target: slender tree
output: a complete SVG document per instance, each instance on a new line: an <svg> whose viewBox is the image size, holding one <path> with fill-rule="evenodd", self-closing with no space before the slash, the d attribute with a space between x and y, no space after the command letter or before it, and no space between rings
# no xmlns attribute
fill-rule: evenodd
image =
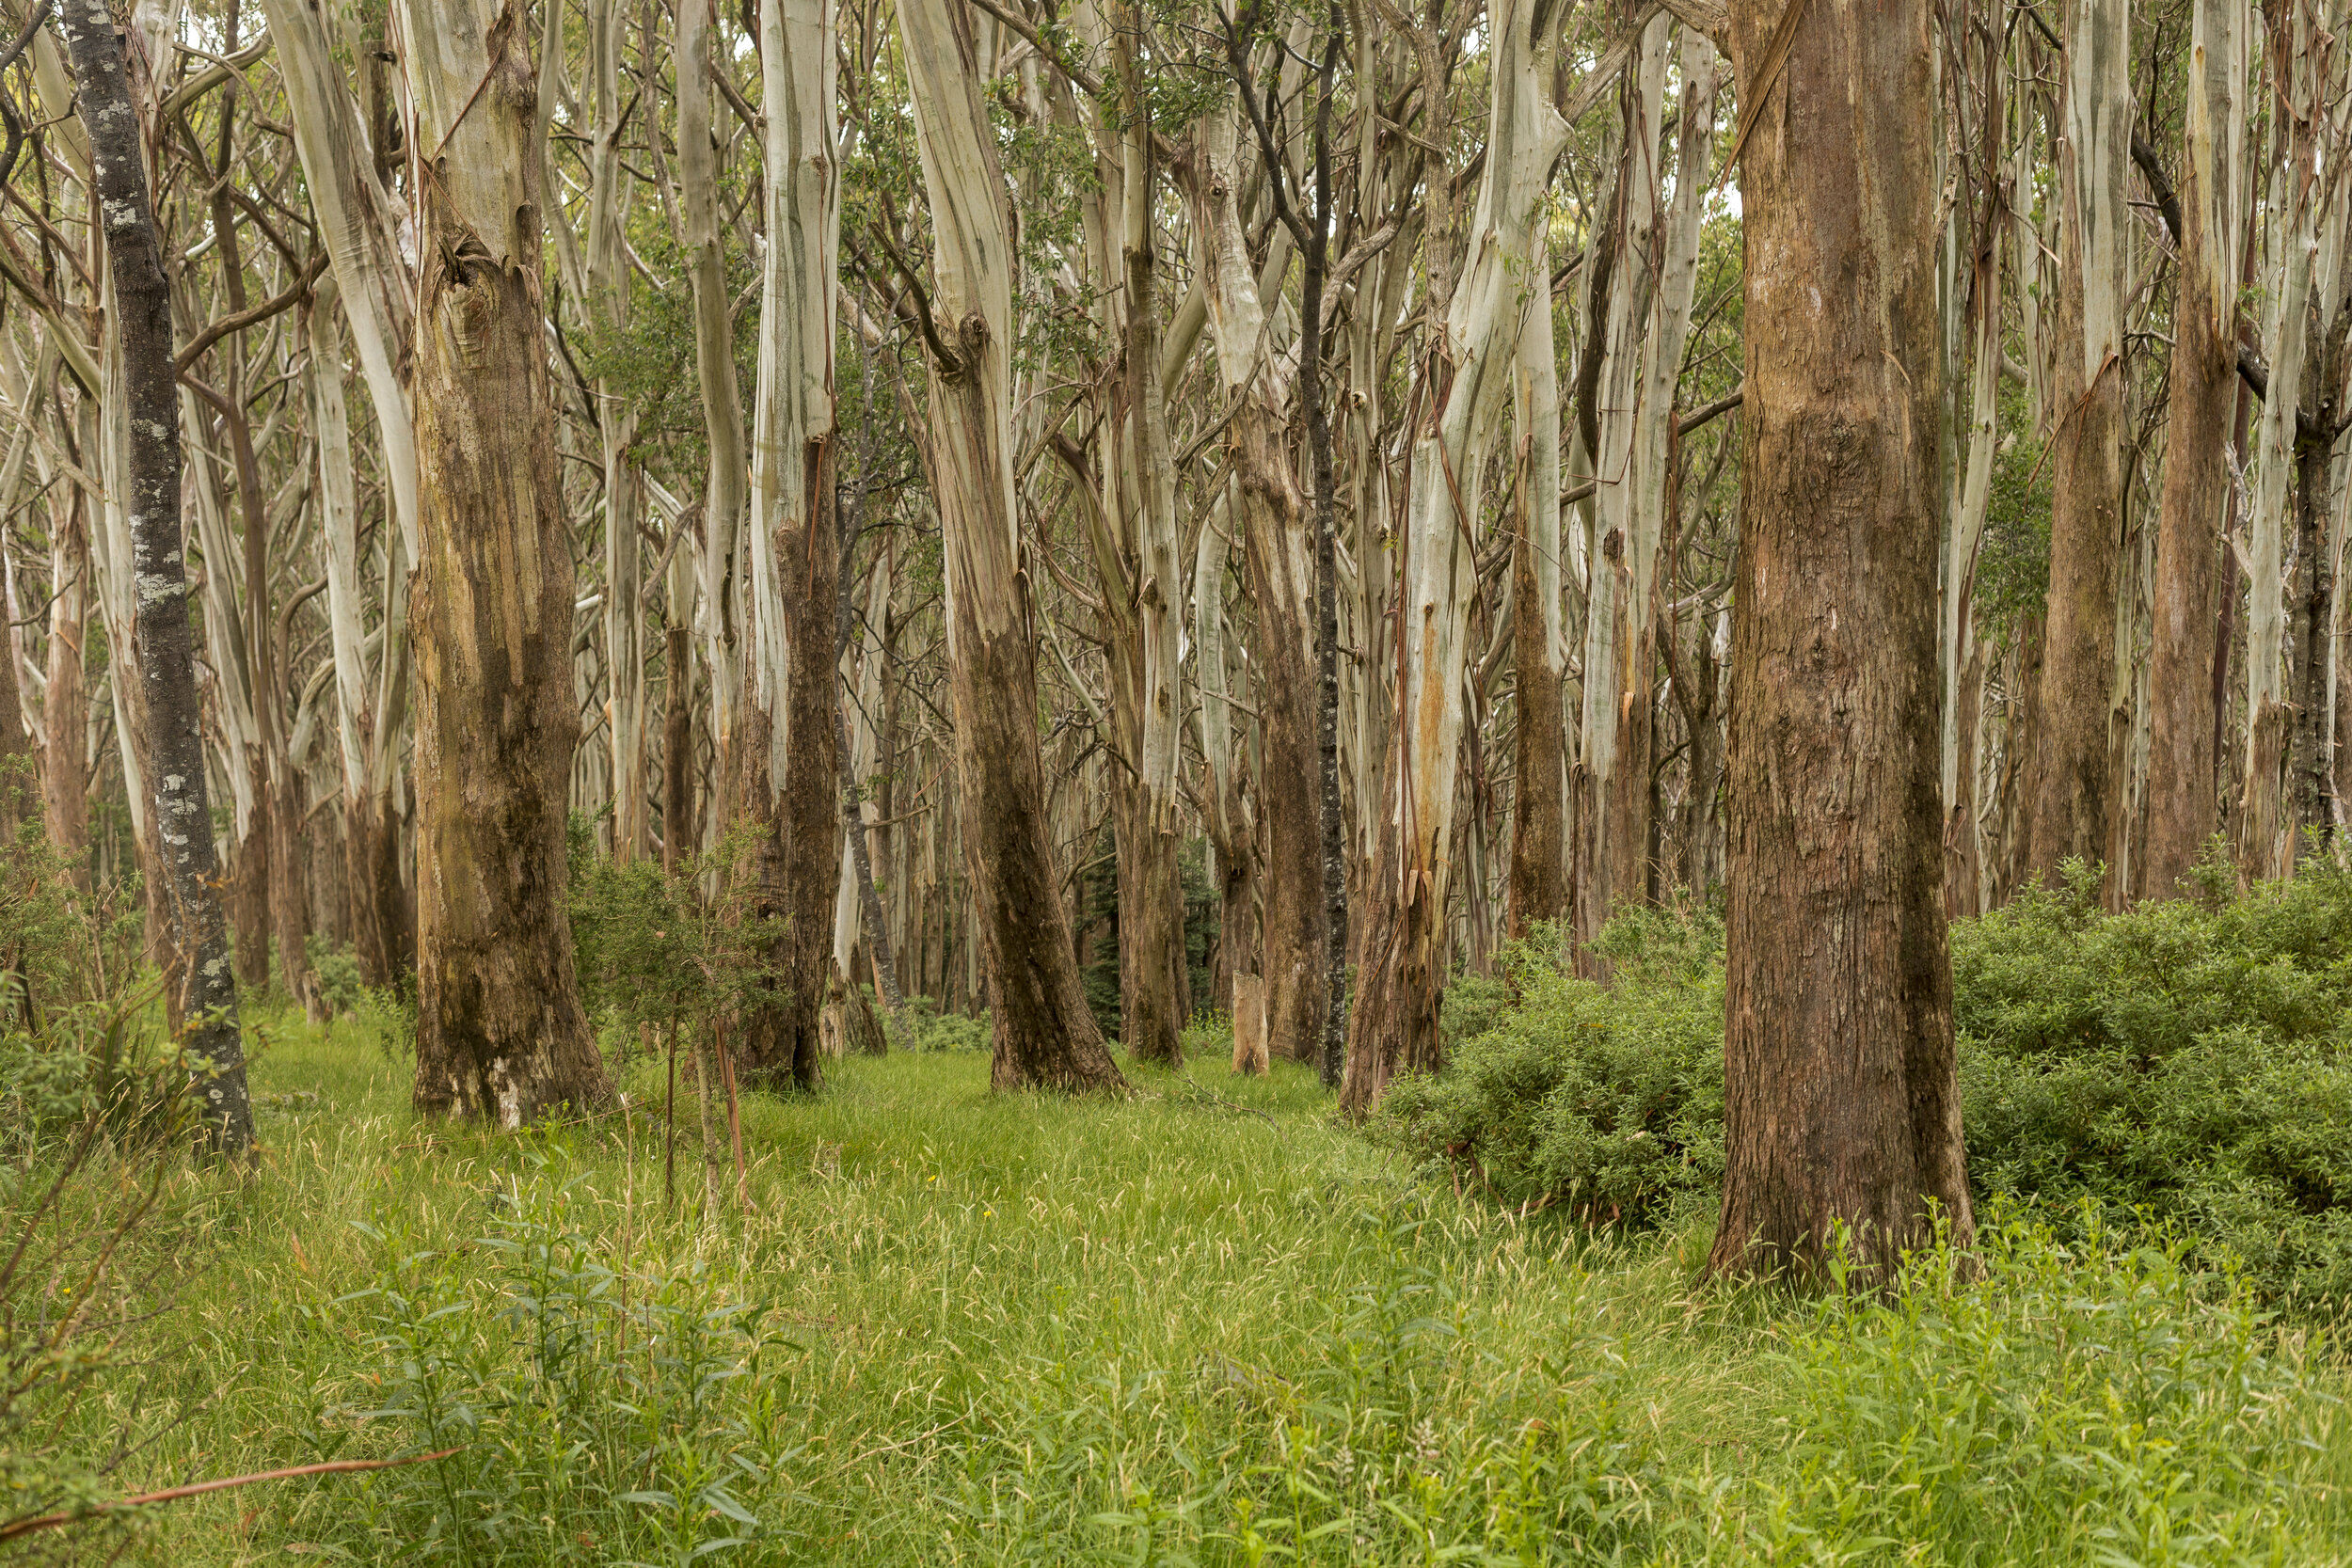
<svg viewBox="0 0 2352 1568"><path fill-rule="evenodd" d="M122 381L128 414L128 512L136 583L135 649L147 721L151 796L180 966L173 974L189 1051L211 1065L197 1095L216 1149L242 1156L254 1136L238 1021L238 1001L220 904L189 619L180 511L182 460L169 294L141 144L143 125L131 95L124 47L104 0L59 0L56 22L74 64L77 112L88 140L91 175L121 336Z"/></svg>

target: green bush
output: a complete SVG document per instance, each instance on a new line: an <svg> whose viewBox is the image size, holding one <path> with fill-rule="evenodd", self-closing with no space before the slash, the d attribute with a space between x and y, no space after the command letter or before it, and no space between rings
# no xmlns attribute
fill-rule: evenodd
<svg viewBox="0 0 2352 1568"><path fill-rule="evenodd" d="M927 996L915 995L905 999L905 1022L910 1049L919 1052L988 1051L992 1046L991 1024L986 1011L977 1016L941 1010L936 1001Z"/></svg>
<svg viewBox="0 0 2352 1568"><path fill-rule="evenodd" d="M332 1018L352 1015L358 1009L367 990L357 957L350 948L317 931L308 936L305 948L320 999Z"/></svg>
<svg viewBox="0 0 2352 1568"><path fill-rule="evenodd" d="M2091 880L2077 869L2060 890L2028 889L2007 908L1954 928L1956 1006L1972 1181L1979 1192L2138 1207L2178 1222L2206 1256L2239 1255L2271 1295L2308 1305L2352 1298L2352 1056L2345 1052L2352 1015L2352 877L2328 857L2313 857L2293 880L2258 886L2241 896L2146 903L2121 916L2102 913Z"/></svg>
<svg viewBox="0 0 2352 1568"><path fill-rule="evenodd" d="M1504 948L1498 960L1519 1001L1494 1009L1490 1027L1459 1045L1446 1072L1394 1083L1375 1121L1375 1133L1513 1207L1563 1202L1581 1220L1643 1225L1659 1223L1688 1208L1710 1203L1723 1169L1722 985L1719 927L1704 917L1645 911L1620 916L1603 941L1615 971L1611 987L1574 977L1556 960L1557 940L1549 931Z"/></svg>
<svg viewBox="0 0 2352 1568"><path fill-rule="evenodd" d="M2352 874L2322 856L2292 880L2230 895L2207 870L2206 895L2104 913L2090 875L2077 866L2059 889L2029 888L2003 911L1953 927L1956 1016L1971 1180L1980 1197L2035 1197L2063 1212L2087 1203L2177 1226L2191 1255L2208 1263L2240 1258L2267 1298L2308 1310L2352 1297ZM1458 1046L1446 1072L1396 1085L1375 1131L1425 1167L1516 1206L1561 1201L1581 1219L1654 1226L1713 1205L1722 1169L1721 927L1706 916L1648 910L1619 916L1597 945L1613 972L1607 989L1565 974L1549 937L1507 950L1504 968L1517 995Z"/></svg>

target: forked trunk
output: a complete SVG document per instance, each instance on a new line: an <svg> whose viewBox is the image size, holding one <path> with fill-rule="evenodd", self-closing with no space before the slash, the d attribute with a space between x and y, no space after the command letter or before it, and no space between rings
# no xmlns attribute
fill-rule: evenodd
<svg viewBox="0 0 2352 1568"><path fill-rule="evenodd" d="M1511 383L1529 297L1549 284L1530 270L1551 166L1568 134L1547 91L1552 37L1531 37L1540 8L1518 0L1501 0L1490 15L1494 42L1488 142L1469 252L1428 364L1435 372L1442 353L1450 373L1429 385L1431 417L1413 441L1406 535L1400 542L1397 648L1401 716L1391 749L1389 795L1379 800L1381 847L1359 925L1358 988L1349 1019L1341 1110L1352 1119L1367 1116L1396 1073L1432 1069L1442 1059L1437 1017L1451 958L1445 921L1466 699L1469 616L1478 568L1474 545L1487 450Z"/></svg>

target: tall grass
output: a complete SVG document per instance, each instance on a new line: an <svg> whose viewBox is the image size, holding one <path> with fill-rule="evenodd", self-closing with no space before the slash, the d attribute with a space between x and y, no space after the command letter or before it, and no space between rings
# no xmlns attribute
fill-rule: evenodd
<svg viewBox="0 0 2352 1568"><path fill-rule="evenodd" d="M266 1152L245 1180L194 1173L167 1248L179 1277L142 1380L118 1380L82 1412L95 1444L139 1402L170 1417L131 1487L339 1459L458 1451L398 1470L267 1484L178 1504L134 1537L135 1552L180 1568L319 1557L358 1562L555 1563L2226 1562L2352 1561L2352 1452L2333 1349L2265 1325L2235 1287L2155 1250L2056 1240L2028 1215L1994 1228L1990 1280L1965 1288L1931 1258L1888 1299L1804 1304L1692 1291L1699 1231L1616 1243L1410 1180L1389 1156L1330 1125L1312 1076L1281 1063L1266 1081L1136 1071L1141 1095L1119 1105L988 1094L984 1055L948 1052L834 1063L824 1097L747 1102L748 1213L687 1180L664 1208L656 1079L632 1085L633 1116L520 1139L415 1123L405 1110L405 1068L343 1024L327 1036L281 1021L254 1070Z"/></svg>

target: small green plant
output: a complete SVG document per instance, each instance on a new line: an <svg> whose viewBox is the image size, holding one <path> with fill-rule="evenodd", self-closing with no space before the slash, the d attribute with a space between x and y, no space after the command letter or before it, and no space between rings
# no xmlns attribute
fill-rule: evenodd
<svg viewBox="0 0 2352 1568"><path fill-rule="evenodd" d="M189 1135L189 1065L147 1021L151 994L54 1011L39 1035L16 1027L0 1032L0 1542L47 1517L85 1514L116 1494L112 1477L156 1420L135 1402L109 1417L110 1396L139 1374L131 1332L153 1316L164 1257L139 1245ZM27 1538L26 1547L70 1557L89 1542L43 1534ZM92 1421L115 1429L104 1446L86 1441ZM119 1550L122 1525L103 1527Z"/></svg>
<svg viewBox="0 0 2352 1568"><path fill-rule="evenodd" d="M1185 1059L1212 1062L1230 1061L1234 1048L1234 1028L1232 1017L1229 1010L1199 1009L1180 1032L1180 1044Z"/></svg>
<svg viewBox="0 0 2352 1568"><path fill-rule="evenodd" d="M911 1049L919 1052L989 1051L992 1041L988 1013L970 1015L942 1010L931 997L918 995L906 998L904 1010L905 1025Z"/></svg>
<svg viewBox="0 0 2352 1568"><path fill-rule="evenodd" d="M338 1305L358 1319L382 1396L373 1407L333 1409L316 1443L323 1455L356 1447L445 1456L373 1474L342 1494L330 1514L352 1555L457 1563L596 1561L690 1564L753 1544L788 1540L792 1468L802 1452L781 1419L780 1386L761 1372L775 1338L757 1306L693 1253L675 1259L628 1255L589 1223L580 1170L560 1141L531 1149L526 1169L497 1190L497 1223L469 1247L432 1249L390 1216L360 1227L376 1250L374 1281Z"/></svg>

